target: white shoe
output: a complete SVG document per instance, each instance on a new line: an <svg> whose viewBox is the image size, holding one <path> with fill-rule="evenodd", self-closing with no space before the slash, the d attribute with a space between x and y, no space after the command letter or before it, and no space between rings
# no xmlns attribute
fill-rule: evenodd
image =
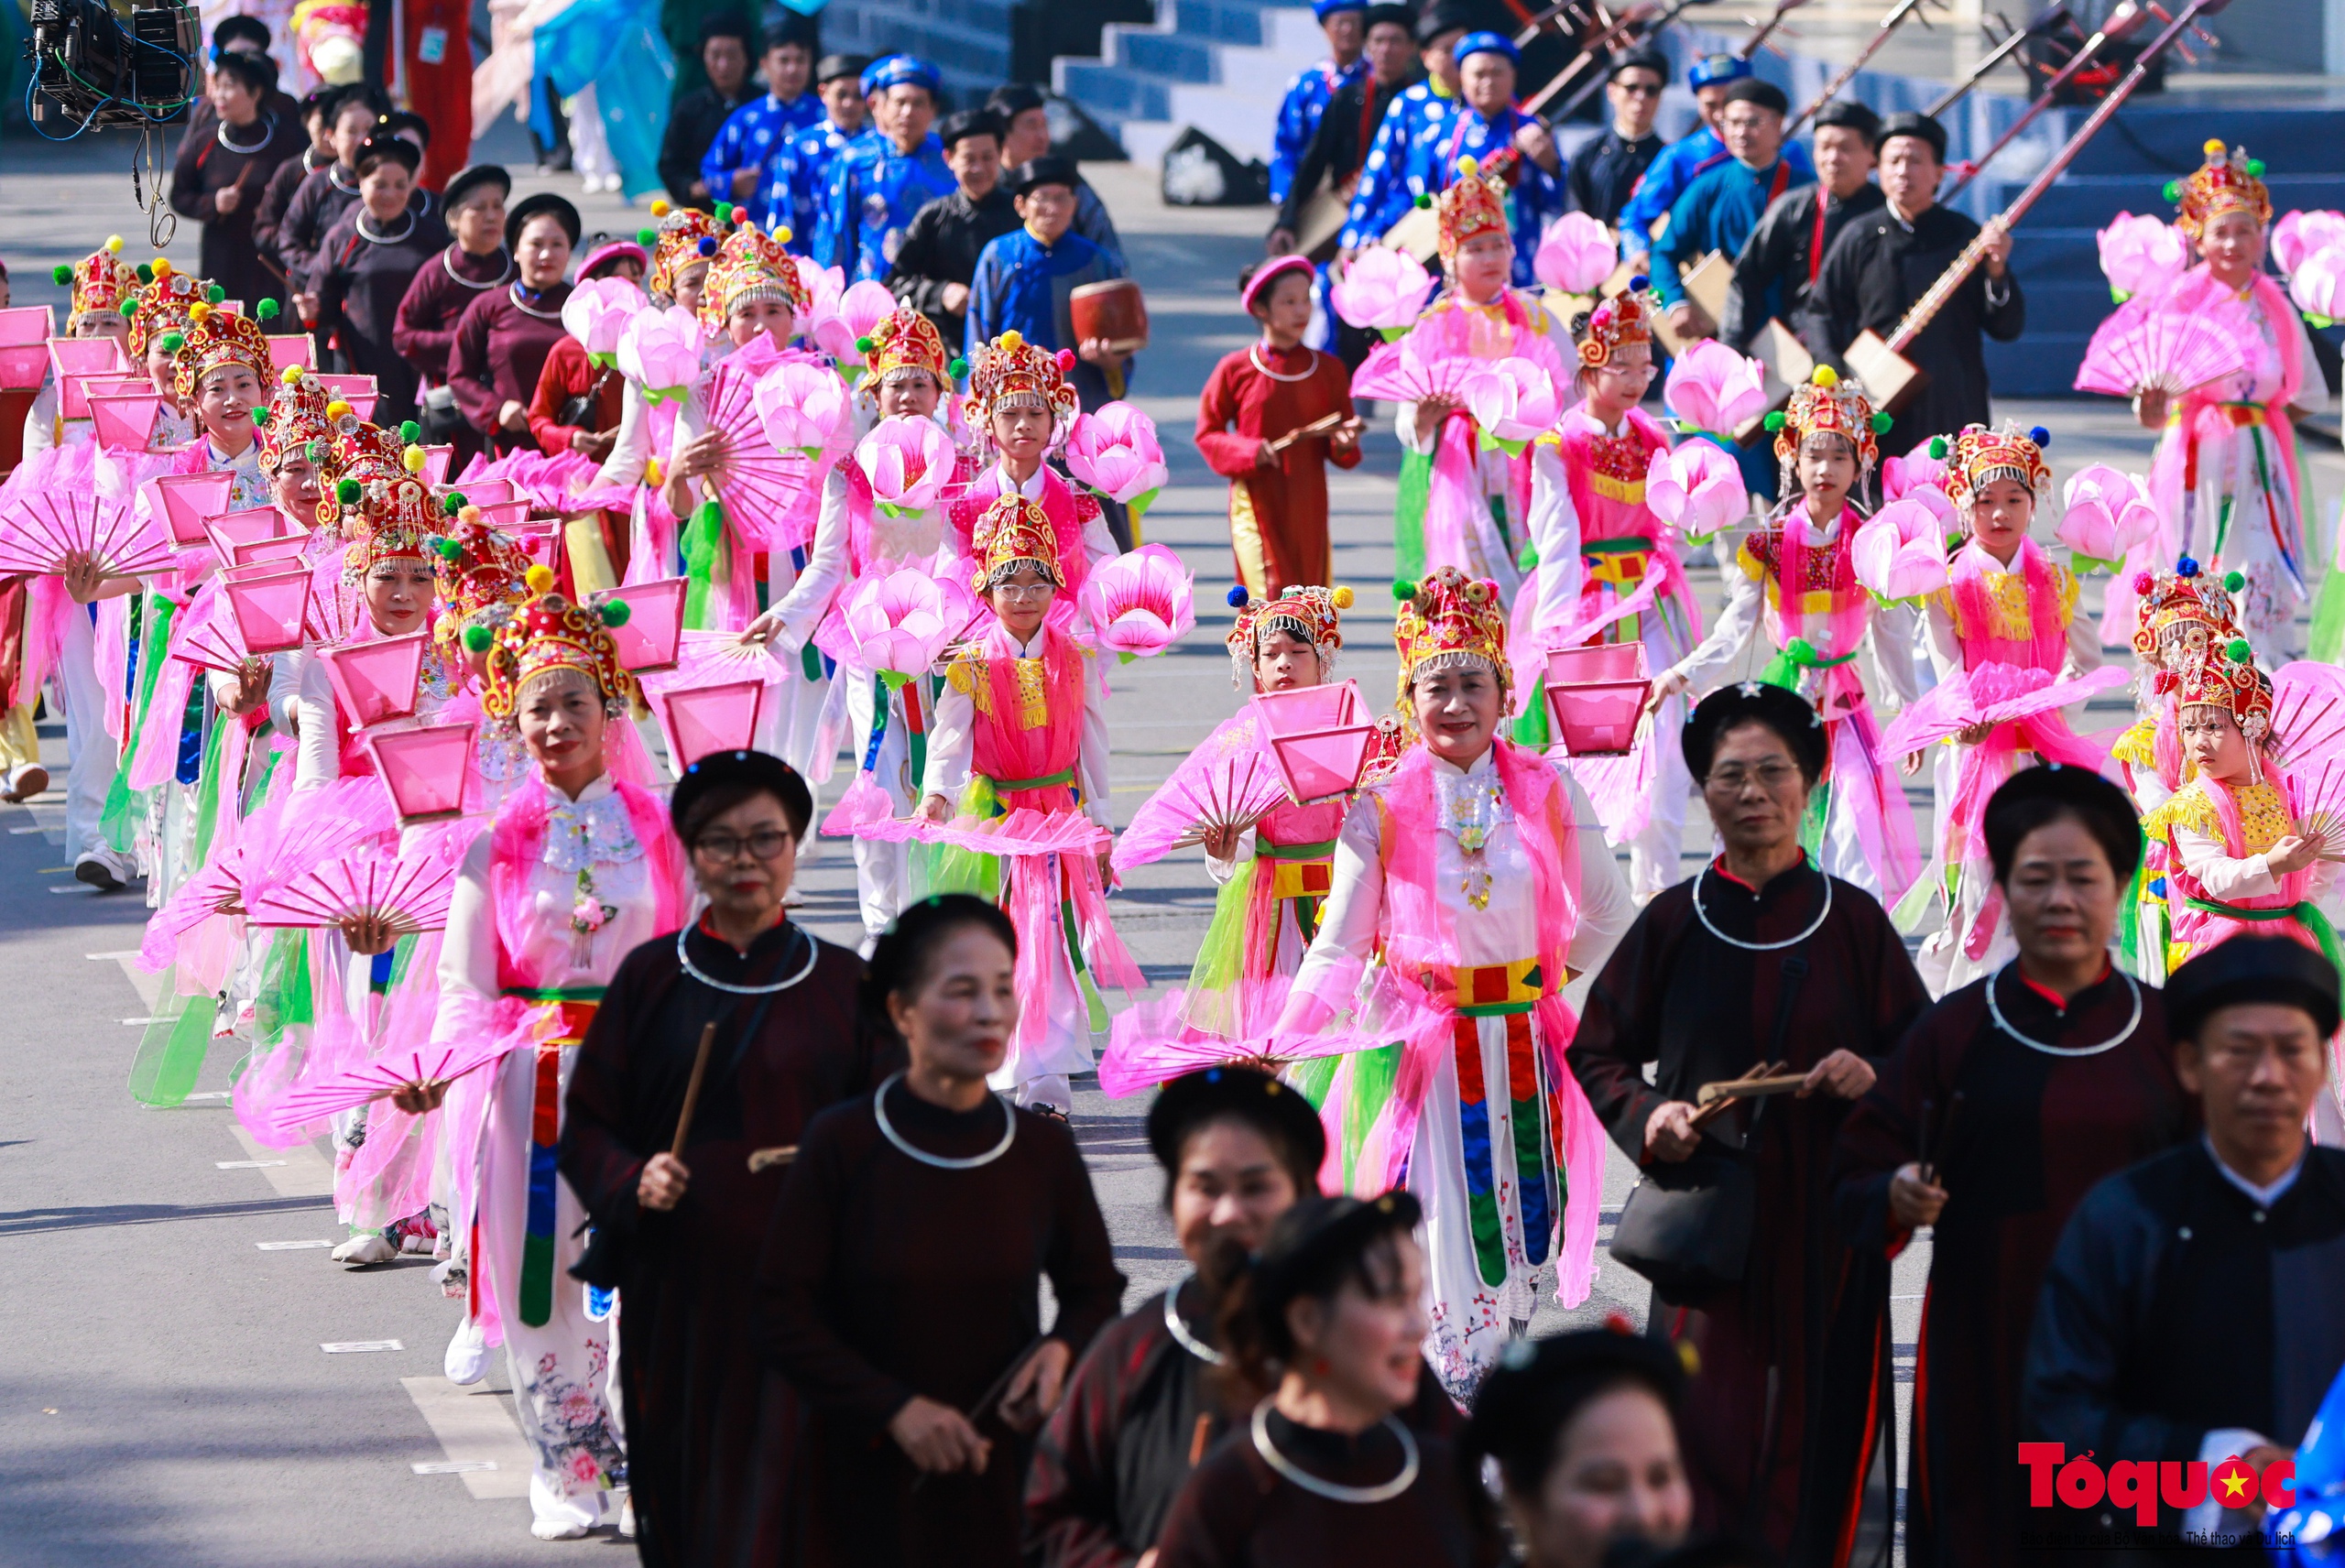
<svg viewBox="0 0 2345 1568"><path fill-rule="evenodd" d="M453 1385L467 1387L478 1382L487 1369L489 1356L484 1330L478 1321L468 1316L461 1323L446 1347L443 1356L443 1373Z"/></svg>
<svg viewBox="0 0 2345 1568"><path fill-rule="evenodd" d="M617 1535L621 1540L633 1540L637 1534L635 1510L630 1491L623 1504L616 1527Z"/></svg>
<svg viewBox="0 0 2345 1568"><path fill-rule="evenodd" d="M135 868L127 858L111 850L103 848L84 852L76 861L74 874L76 880L105 892L119 891L135 873Z"/></svg>
<svg viewBox="0 0 2345 1568"><path fill-rule="evenodd" d="M330 1259L357 1268L389 1262L399 1256L398 1249L381 1235L370 1233L353 1236L332 1251Z"/></svg>
<svg viewBox="0 0 2345 1568"><path fill-rule="evenodd" d="M589 1527L573 1519L539 1519L532 1521L531 1533L534 1538L540 1541L554 1541L582 1539L590 1533Z"/></svg>
<svg viewBox="0 0 2345 1568"><path fill-rule="evenodd" d="M11 771L6 778L5 789L0 789L0 800L12 803L19 803L47 789L50 777L45 768L37 764L26 764Z"/></svg>

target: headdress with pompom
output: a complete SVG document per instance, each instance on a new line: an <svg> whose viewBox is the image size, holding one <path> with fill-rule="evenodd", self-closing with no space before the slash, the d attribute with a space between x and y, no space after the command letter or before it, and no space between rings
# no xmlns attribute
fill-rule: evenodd
<svg viewBox="0 0 2345 1568"><path fill-rule="evenodd" d="M463 634L466 648L487 653L486 677L481 699L483 712L492 719L512 720L521 690L532 678L555 669L580 670L596 686L609 711L624 712L637 691L635 680L623 667L611 626L626 624L628 605L617 599L596 607L576 604L556 592L553 570L540 563L529 568L525 583L532 596L518 606L500 628L473 624Z"/></svg>
<svg viewBox="0 0 2345 1568"><path fill-rule="evenodd" d="M1056 426L1071 421L1080 408L1077 394L1066 378L1076 359L1070 350L1054 352L1032 343L1015 329L976 348L967 365L969 391L964 405L968 422L989 442L991 416L998 409L1026 407L1048 410Z"/></svg>
<svg viewBox="0 0 2345 1568"><path fill-rule="evenodd" d="M1438 223L1438 252L1445 263L1451 262L1468 241L1485 232L1509 233L1506 211L1507 186L1502 165L1486 176L1481 162L1469 154L1456 160L1456 178L1435 199Z"/></svg>
<svg viewBox="0 0 2345 1568"><path fill-rule="evenodd" d="M720 241L701 296L697 313L704 329L712 332L723 332L736 305L763 299L786 303L802 325L811 313L811 299L793 257L784 248L791 231L780 226L770 235L745 220Z"/></svg>
<svg viewBox="0 0 2345 1568"><path fill-rule="evenodd" d="M2274 704L2271 682L2254 664L2250 646L2242 639L2234 639L2193 669L2182 671L2178 684L2178 705L2184 709L2196 706L2221 707L2229 712L2252 746L2260 750L2270 737Z"/></svg>
<svg viewBox="0 0 2345 1568"><path fill-rule="evenodd" d="M1393 587L1399 603L1394 634L1401 662L1398 699L1405 704L1415 675L1462 667L1480 666L1491 670L1504 691L1512 689L1512 673L1506 651L1508 613L1494 582L1472 579L1453 566L1441 566L1416 583L1399 582Z"/></svg>
<svg viewBox="0 0 2345 1568"><path fill-rule="evenodd" d="M2196 668L2241 636L2230 594L2245 584L2243 575L2235 572L2220 581L2203 572L2198 562L2187 555L2178 561L2174 572L2137 572L2132 584L2138 600L2136 629L2131 641L2137 658L2157 671L2153 689L2161 693L2176 689L2184 671Z"/></svg>
<svg viewBox="0 0 2345 1568"><path fill-rule="evenodd" d="M1889 429L1890 416L1875 411L1860 382L1841 376L1828 365L1818 365L1809 380L1794 388L1785 410L1767 416L1765 426L1776 432L1772 449L1789 475L1808 437L1819 434L1838 435L1848 441L1856 453L1860 474L1870 472L1879 457L1877 436Z"/></svg>
<svg viewBox="0 0 2345 1568"><path fill-rule="evenodd" d="M986 593L1021 563L1038 567L1054 584L1065 582L1059 564L1056 532L1042 506L1012 491L995 499L979 517L973 530L973 545L977 560L971 584L977 593Z"/></svg>
<svg viewBox="0 0 2345 1568"><path fill-rule="evenodd" d="M865 360L865 369L856 387L859 394L875 399L881 386L916 375L927 375L942 392L950 388L954 372L941 333L926 315L908 304L900 304L856 344Z"/></svg>
<svg viewBox="0 0 2345 1568"><path fill-rule="evenodd" d="M2034 495L2039 506L2049 497L2052 472L2042 452L2050 439L2047 430L2039 426L2024 431L2009 419L1999 430L1975 424L1964 428L1949 444L1944 437L1932 439L1928 455L1947 461L1944 485L1959 508L1970 508L1985 485L2000 480L2016 481Z"/></svg>
<svg viewBox="0 0 2345 1568"><path fill-rule="evenodd" d="M672 208L665 200L655 200L649 208L656 224L638 230L637 240L650 253L651 260L645 288L656 303L673 303L678 275L693 266L714 259L733 210L729 203L719 203L716 216L693 207Z"/></svg>
<svg viewBox="0 0 2345 1568"><path fill-rule="evenodd" d="M338 399L327 406L333 430L325 441L326 460L321 474L320 528L336 530L354 541L376 528L403 527L420 533L435 532L442 514L420 474L427 455L419 444L420 427L409 420L394 432L358 419L348 404Z"/></svg>
<svg viewBox="0 0 2345 1568"><path fill-rule="evenodd" d="M2238 211L2252 212L2261 227L2271 224L2274 209L2268 190L2261 177L2265 169L2262 160L2249 158L2243 147L2228 149L2220 139L2211 137L2204 145L2205 163L2186 180L2168 182L2165 193L2167 200L2177 202L2180 211L2174 225L2194 242L2224 213Z"/></svg>
<svg viewBox="0 0 2345 1568"><path fill-rule="evenodd" d="M188 307L189 323L182 333L163 335L166 347L173 334L182 339L175 350L174 392L182 404L193 404L205 375L228 366L240 365L249 370L262 388L269 386L274 365L262 321L278 314L274 299L264 299L257 308L257 318L234 314L206 300L198 300Z"/></svg>
<svg viewBox="0 0 2345 1568"><path fill-rule="evenodd" d="M1339 612L1354 604L1353 591L1349 587L1292 586L1271 598L1252 599L1242 584L1229 590L1227 602L1238 612L1226 643L1233 662L1233 684L1242 691L1249 689L1260 637L1272 631L1285 632L1313 646L1318 653L1322 683L1331 681L1334 661L1342 642Z"/></svg>
<svg viewBox="0 0 2345 1568"><path fill-rule="evenodd" d="M116 308L129 322L128 348L133 361L142 361L152 340L176 332L184 340L193 305L202 302L217 305L225 298L224 289L176 269L168 258L158 257L136 269L143 284Z"/></svg>
<svg viewBox="0 0 2345 1568"><path fill-rule="evenodd" d="M1617 350L1629 344L1652 343L1652 322L1658 307L1656 297L1650 291L1645 275L1631 276L1624 291L1595 306L1579 335L1576 351L1582 365L1592 370L1609 364Z"/></svg>
<svg viewBox="0 0 2345 1568"><path fill-rule="evenodd" d="M495 629L510 617L512 607L528 598L529 555L513 538L485 524L478 507L464 504L462 495L450 495L458 507L445 534L433 543L442 610L434 629L434 639L450 652L468 626L480 623Z"/></svg>
<svg viewBox="0 0 2345 1568"><path fill-rule="evenodd" d="M289 452L302 451L309 461L323 469L327 455L327 443L334 430L332 396L318 376L298 365L289 365L280 374L268 405L253 415L258 428L259 463L264 470L273 474L280 469Z"/></svg>
<svg viewBox="0 0 2345 1568"><path fill-rule="evenodd" d="M114 311L138 286L137 275L119 258L125 241L117 234L77 263L59 263L51 272L53 281L60 286L71 285L71 307L67 330L87 310Z"/></svg>

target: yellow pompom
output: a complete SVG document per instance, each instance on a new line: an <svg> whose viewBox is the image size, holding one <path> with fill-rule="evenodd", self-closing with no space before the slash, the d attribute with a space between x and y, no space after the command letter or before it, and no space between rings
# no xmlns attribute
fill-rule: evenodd
<svg viewBox="0 0 2345 1568"><path fill-rule="evenodd" d="M213 313L213 307L206 301L197 301L190 307L189 315L191 323L200 324L208 320Z"/></svg>
<svg viewBox="0 0 2345 1568"><path fill-rule="evenodd" d="M2220 157L2226 150L2225 144L2219 138L2210 138L2204 145L2202 150L2208 157Z"/></svg>
<svg viewBox="0 0 2345 1568"><path fill-rule="evenodd" d="M326 410L327 418L336 420L352 412L352 407L346 401L336 399L328 404Z"/></svg>
<svg viewBox="0 0 2345 1568"><path fill-rule="evenodd" d="M468 525L479 525L482 520L481 508L475 505L466 505L459 510L457 515L459 522Z"/></svg>
<svg viewBox="0 0 2345 1568"><path fill-rule="evenodd" d="M124 247L124 241L121 235L115 234L109 236L105 243L105 248L111 253L119 254Z"/></svg>
<svg viewBox="0 0 2345 1568"><path fill-rule="evenodd" d="M656 219L664 218L671 210L670 203L665 199L655 199L649 206L650 214Z"/></svg>
<svg viewBox="0 0 2345 1568"><path fill-rule="evenodd" d="M532 565L525 574L525 583L532 593L541 595L552 590L556 583L557 578L553 569L542 563Z"/></svg>
<svg viewBox="0 0 2345 1568"><path fill-rule="evenodd" d="M1478 159L1470 154L1458 158L1456 166L1458 173L1465 178L1475 178L1479 172L1480 166Z"/></svg>
<svg viewBox="0 0 2345 1568"><path fill-rule="evenodd" d="M281 374L280 382L287 387L296 387L300 381L302 371L299 365L288 365Z"/></svg>
<svg viewBox="0 0 2345 1568"><path fill-rule="evenodd" d="M793 231L788 224L777 224L772 231L771 237L776 244L786 245L793 238Z"/></svg>
<svg viewBox="0 0 2345 1568"><path fill-rule="evenodd" d="M159 281L171 276L173 270L172 264L165 257L158 257L151 265L151 272L154 278Z"/></svg>
<svg viewBox="0 0 2345 1568"><path fill-rule="evenodd" d="M648 460L645 464L644 474L644 484L656 487L663 484L664 467L662 461L655 457Z"/></svg>
<svg viewBox="0 0 2345 1568"><path fill-rule="evenodd" d="M1838 380L1838 373L1830 366L1827 365L1816 366L1812 379L1815 386L1827 390L1837 387Z"/></svg>
<svg viewBox="0 0 2345 1568"><path fill-rule="evenodd" d="M405 448L401 455L402 465L410 474L419 474L425 465L427 459L425 450L419 444L410 444Z"/></svg>
<svg viewBox="0 0 2345 1568"><path fill-rule="evenodd" d="M1338 610L1348 609L1355 602L1354 591L1347 585L1339 585L1331 592L1330 601Z"/></svg>
<svg viewBox="0 0 2345 1568"><path fill-rule="evenodd" d="M999 346L1006 350L1014 350L1021 346L1025 341L1019 331L1013 329L1001 334L998 341Z"/></svg>

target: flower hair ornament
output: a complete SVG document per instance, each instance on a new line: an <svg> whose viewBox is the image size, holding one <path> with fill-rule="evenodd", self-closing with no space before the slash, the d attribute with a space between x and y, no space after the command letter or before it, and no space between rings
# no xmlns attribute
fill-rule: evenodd
<svg viewBox="0 0 2345 1568"><path fill-rule="evenodd" d="M539 563L530 567L524 581L532 596L514 609L503 626L494 628L477 621L465 626L462 637L467 650L486 653L487 671L481 700L484 714L507 724L513 723L521 689L535 677L555 670L574 670L587 678L603 697L606 713L615 718L629 713L637 689L634 677L623 668L611 627L626 624L629 606L616 599L596 607L577 604L553 591L556 580L552 569Z"/></svg>
<svg viewBox="0 0 2345 1568"><path fill-rule="evenodd" d="M2195 243L2220 218L2231 211L2253 213L2260 227L2269 227L2273 218L2273 202L2262 177L2266 169L2263 160L2249 158L2243 147L2227 149L2220 138L2209 138L2203 146L2205 163L2186 180L2168 181L2164 193L2167 201L2176 202L2180 211L2174 225Z"/></svg>
<svg viewBox="0 0 2345 1568"><path fill-rule="evenodd" d="M978 561L971 583L979 595L989 592L1020 565L1032 565L1054 584L1064 583L1058 561L1056 533L1042 506L1013 492L996 498L980 517L973 530L973 544Z"/></svg>
<svg viewBox="0 0 2345 1568"><path fill-rule="evenodd" d="M1487 668L1499 681L1502 692L1511 691L1514 681L1505 648L1509 616L1495 583L1470 578L1454 566L1441 566L1417 583L1395 582L1393 592L1398 604L1394 636L1400 657L1399 701L1405 704L1417 674L1467 667Z"/></svg>
<svg viewBox="0 0 2345 1568"><path fill-rule="evenodd" d="M1932 438L1928 455L1947 463L1943 484L1958 508L1968 511L1986 485L2001 480L2014 481L2031 492L2039 508L2048 499L2053 474L2042 452L2049 441L2049 432L2041 425L2023 432L2014 421L2006 420L2000 430L1976 424L1966 427L1949 442L1943 437Z"/></svg>
<svg viewBox="0 0 2345 1568"><path fill-rule="evenodd" d="M1794 388L1785 409L1769 413L1762 423L1776 435L1772 445L1782 469L1781 495L1787 497L1797 488L1796 463L1809 439L1820 435L1835 435L1848 441L1856 458L1860 483L1873 471L1879 457L1877 437L1890 429L1891 416L1874 409L1860 382L1841 376L1829 365L1818 365L1809 380Z"/></svg>
<svg viewBox="0 0 2345 1568"><path fill-rule="evenodd" d="M652 201L649 211L656 223L637 231L637 240L652 256L645 287L653 302L664 305L673 303L679 275L695 266L713 261L735 210L730 203L718 202L714 215L693 207L673 208L664 199Z"/></svg>
<svg viewBox="0 0 2345 1568"><path fill-rule="evenodd" d="M969 390L964 405L966 420L986 442L991 444L991 418L998 409L1032 408L1049 412L1053 419L1053 444L1078 413L1078 395L1065 377L1076 362L1072 350L1051 351L1030 343L1014 329L976 348L966 365Z"/></svg>
<svg viewBox="0 0 2345 1568"><path fill-rule="evenodd" d="M2198 668L2241 637L2230 595L2244 586L2244 575L2235 571L2219 581L2204 572L2198 561L2185 555L2170 573L2138 572L2132 585L2140 604L2132 645L2136 657L2156 672L2152 689L2162 694L2176 689L2185 672Z"/></svg>
<svg viewBox="0 0 2345 1568"><path fill-rule="evenodd" d="M1339 612L1351 606L1355 598L1350 587L1295 586L1271 598L1255 600L1241 583L1228 590L1227 602L1238 613L1226 641L1233 664L1233 686L1239 691L1250 690L1261 637L1272 632L1284 632L1314 647L1319 661L1321 684L1333 682L1335 663L1342 642Z"/></svg>
<svg viewBox="0 0 2345 1568"><path fill-rule="evenodd" d="M1596 369L1606 365L1621 346L1652 343L1652 323L1658 301L1648 287L1649 279L1642 273L1630 278L1627 289L1596 306L1575 329L1578 359L1585 369Z"/></svg>

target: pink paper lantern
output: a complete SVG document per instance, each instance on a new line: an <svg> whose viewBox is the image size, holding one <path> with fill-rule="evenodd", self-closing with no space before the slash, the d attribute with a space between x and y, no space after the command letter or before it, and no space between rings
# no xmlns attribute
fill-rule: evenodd
<svg viewBox="0 0 2345 1568"><path fill-rule="evenodd" d="M272 539L247 540L233 545L231 552L231 564L235 567L248 567L259 565L281 565L303 561L307 552L307 539L301 537L289 535Z"/></svg>
<svg viewBox="0 0 2345 1568"><path fill-rule="evenodd" d="M715 752L752 748L766 682L754 679L725 683L653 692L649 696L669 746L671 764L680 771L703 757Z"/></svg>
<svg viewBox="0 0 2345 1568"><path fill-rule="evenodd" d="M767 436L777 452L801 452L812 457L824 449L848 418L848 398L845 384L838 376L813 364L793 359L778 364L758 381L752 391L753 405Z"/></svg>
<svg viewBox="0 0 2345 1568"><path fill-rule="evenodd" d="M39 347L45 351L48 340L54 332L54 318L51 307L42 305L0 309L0 347Z"/></svg>
<svg viewBox="0 0 2345 1568"><path fill-rule="evenodd" d="M1703 338L1675 358L1664 384L1664 397L1669 408L1696 429L1729 436L1749 420L1766 412L1771 401L1765 387L1763 368L1759 363L1714 340Z"/></svg>
<svg viewBox="0 0 2345 1568"><path fill-rule="evenodd" d="M205 518L202 525L222 560L234 560L234 546L242 543L289 537L291 531L289 520L272 506L218 514Z"/></svg>
<svg viewBox="0 0 2345 1568"><path fill-rule="evenodd" d="M466 781L469 778L477 726L472 720L382 731L368 735L365 739L402 827L461 815Z"/></svg>
<svg viewBox="0 0 2345 1568"><path fill-rule="evenodd" d="M1644 499L1648 508L1688 539L1705 539L1744 517L1750 506L1740 468L1732 457L1713 442L1697 437L1668 451L1653 453L1646 476Z"/></svg>
<svg viewBox="0 0 2345 1568"><path fill-rule="evenodd" d="M1605 681L1559 686L1550 681L1544 688L1554 731L1566 756L1620 754L1632 750L1644 705L1650 694L1650 681L1640 680Z"/></svg>
<svg viewBox="0 0 2345 1568"><path fill-rule="evenodd" d="M2120 301L2137 296L2154 299L2166 292L2187 272L2191 261L2188 245L2180 233L2157 216L2121 213L2096 234L2100 267L2110 286L2112 295Z"/></svg>
<svg viewBox="0 0 2345 1568"><path fill-rule="evenodd" d="M865 362L857 343L867 336L896 307L895 299L885 285L867 279L846 287L829 309L818 310L809 333L819 347L833 355L841 365L861 366Z"/></svg>
<svg viewBox="0 0 2345 1568"><path fill-rule="evenodd" d="M2345 245L2318 251L2301 257L2289 280L2289 292L2294 301L2318 325L2325 326L2345 317Z"/></svg>
<svg viewBox="0 0 2345 1568"><path fill-rule="evenodd" d="M481 514L480 522L492 529L510 533L520 531L529 527L531 504L527 498L514 498L485 502L477 500L466 492L467 502L478 506Z"/></svg>
<svg viewBox="0 0 2345 1568"><path fill-rule="evenodd" d="M455 450L453 444L424 446L425 461L419 476L427 486L439 487L446 483L448 472L452 465Z"/></svg>
<svg viewBox="0 0 2345 1568"><path fill-rule="evenodd" d="M485 506L518 498L516 487L509 479L480 477L462 481L460 492L467 503Z"/></svg>
<svg viewBox="0 0 2345 1568"><path fill-rule="evenodd" d="M2063 490L2064 513L2055 536L2075 552L2078 570L2089 570L2093 563L2115 564L2123 561L2133 548L2154 535L2160 519L2143 482L2106 464L2095 463L2079 470L2070 477Z"/></svg>
<svg viewBox="0 0 2345 1568"><path fill-rule="evenodd" d="M1544 285L1569 295L1591 295L1597 290L1619 266L1618 245L1604 224L1584 212L1570 212L1558 219L1547 228L1533 257L1533 272Z"/></svg>
<svg viewBox="0 0 2345 1568"><path fill-rule="evenodd" d="M1070 429L1064 451L1069 472L1085 484L1123 504L1145 506L1170 477L1155 423L1140 408L1119 399L1078 416Z"/></svg>
<svg viewBox="0 0 2345 1568"><path fill-rule="evenodd" d="M680 577L642 582L591 595L590 603L623 602L630 607L626 622L610 628L622 667L638 675L660 672L674 668L678 661L689 578Z"/></svg>
<svg viewBox="0 0 2345 1568"><path fill-rule="evenodd" d="M43 384L49 367L49 358L46 342L29 343L0 345L0 390L36 390Z"/></svg>
<svg viewBox="0 0 2345 1568"><path fill-rule="evenodd" d="M1299 805L1339 797L1357 787L1374 727L1355 681L1347 681L1336 685L1256 694L1251 703L1289 795Z"/></svg>
<svg viewBox="0 0 2345 1568"><path fill-rule="evenodd" d="M1882 600L1896 602L1916 599L1947 586L1944 527L1936 512L1915 497L1887 504L1859 529L1850 545L1852 570L1860 583Z"/></svg>
<svg viewBox="0 0 2345 1568"><path fill-rule="evenodd" d="M52 365L60 378L71 375L120 374L132 370L118 341L109 337L83 338L52 338L47 340Z"/></svg>
<svg viewBox="0 0 2345 1568"><path fill-rule="evenodd" d="M1530 441L1554 427L1562 413L1561 399L1549 372L1534 362L1519 356L1500 359L1467 381L1466 405L1478 426L1496 441L1513 447Z"/></svg>
<svg viewBox="0 0 2345 1568"><path fill-rule="evenodd" d="M148 451L163 402L162 395L151 390L88 397L94 439L102 450Z"/></svg>
<svg viewBox="0 0 2345 1568"><path fill-rule="evenodd" d="M224 472L160 475L147 483L150 514L161 517L172 543L181 547L198 547L213 541L204 526L207 518L225 513L232 496L234 474Z"/></svg>
<svg viewBox="0 0 2345 1568"><path fill-rule="evenodd" d="M413 715L418 702L420 677L427 634L420 631L318 650L343 713L354 727L363 727Z"/></svg>
<svg viewBox="0 0 2345 1568"><path fill-rule="evenodd" d="M301 646L311 591L311 574L307 570L296 569L225 580L224 586L245 650L254 655L288 651Z"/></svg>
<svg viewBox="0 0 2345 1568"><path fill-rule="evenodd" d="M1193 575L1175 554L1162 544L1148 544L1098 564L1086 578L1078 599L1100 645L1126 659L1160 654L1194 626Z"/></svg>
<svg viewBox="0 0 2345 1568"><path fill-rule="evenodd" d="M1552 649L1546 655L1544 677L1549 686L1644 681L1648 675L1645 649L1642 642L1632 641Z"/></svg>
<svg viewBox="0 0 2345 1568"><path fill-rule="evenodd" d="M1434 285L1432 276L1412 256L1379 245L1362 251L1345 265L1330 289L1330 301L1340 318L1355 326L1394 336L1413 325Z"/></svg>
<svg viewBox="0 0 2345 1568"><path fill-rule="evenodd" d="M616 354L622 375L640 385L655 401L680 395L699 375L703 334L693 312L673 306L663 309L646 309L638 312L621 333Z"/></svg>
<svg viewBox="0 0 2345 1568"><path fill-rule="evenodd" d="M942 428L929 419L908 415L884 419L856 447L855 459L868 479L877 504L894 514L915 512L933 504L954 474L955 454L950 440Z"/></svg>
<svg viewBox="0 0 2345 1568"><path fill-rule="evenodd" d="M602 367L615 364L619 338L634 315L648 306L645 293L635 284L623 278L604 277L578 284L560 310L564 330L584 348L591 363Z"/></svg>
<svg viewBox="0 0 2345 1568"><path fill-rule="evenodd" d="M312 333L303 332L267 335L267 340L273 367L279 372L289 366L299 366L304 369L314 369L316 365L315 343Z"/></svg>

